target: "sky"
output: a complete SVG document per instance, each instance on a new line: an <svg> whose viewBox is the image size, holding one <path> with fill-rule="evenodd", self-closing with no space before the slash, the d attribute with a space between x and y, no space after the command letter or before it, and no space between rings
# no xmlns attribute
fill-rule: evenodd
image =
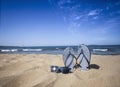
<svg viewBox="0 0 120 87"><path fill-rule="evenodd" d="M0 11L0 45L3 46L50 46L69 45L77 45L81 44L94 45L119 45L120 43L120 0L0 0L1 4Z"/></svg>

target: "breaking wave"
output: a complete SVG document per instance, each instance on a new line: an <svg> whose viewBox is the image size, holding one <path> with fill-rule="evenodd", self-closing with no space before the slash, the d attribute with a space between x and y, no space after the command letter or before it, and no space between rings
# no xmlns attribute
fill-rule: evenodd
<svg viewBox="0 0 120 87"><path fill-rule="evenodd" d="M1 52L14 52L18 51L18 49L2 49Z"/></svg>
<svg viewBox="0 0 120 87"><path fill-rule="evenodd" d="M93 51L100 51L105 52L109 50L107 49L93 49Z"/></svg>
<svg viewBox="0 0 120 87"><path fill-rule="evenodd" d="M28 52L33 51L42 51L42 49L23 49L21 50L26 52L27 50Z"/></svg>

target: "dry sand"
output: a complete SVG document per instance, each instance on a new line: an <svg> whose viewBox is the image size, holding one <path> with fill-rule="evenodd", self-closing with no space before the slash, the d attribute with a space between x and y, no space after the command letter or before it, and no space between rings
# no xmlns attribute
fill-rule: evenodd
<svg viewBox="0 0 120 87"><path fill-rule="evenodd" d="M105 56L97 55L92 55L91 60L91 69L88 71L81 71L78 69L74 71L75 72L69 74L65 74L59 73L60 74L52 73L50 71L50 65L52 65L63 66L62 55L57 55L39 54L0 54L0 87L120 87L120 55L113 55L115 56L109 55Z"/></svg>

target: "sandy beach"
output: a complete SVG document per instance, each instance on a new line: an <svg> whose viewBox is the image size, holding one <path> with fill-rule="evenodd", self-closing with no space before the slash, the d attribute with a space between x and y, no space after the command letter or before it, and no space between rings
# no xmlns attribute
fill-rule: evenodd
<svg viewBox="0 0 120 87"><path fill-rule="evenodd" d="M42 54L0 54L0 87L120 87L120 55L92 55L91 58L91 69L87 71L82 71L78 69L73 72L73 73L66 74L58 73L60 74L52 73L50 71L50 65L64 66L62 59L62 55L58 55Z"/></svg>

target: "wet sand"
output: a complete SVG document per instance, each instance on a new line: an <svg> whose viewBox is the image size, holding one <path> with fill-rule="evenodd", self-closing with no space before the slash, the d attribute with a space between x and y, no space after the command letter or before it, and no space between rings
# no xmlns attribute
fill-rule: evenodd
<svg viewBox="0 0 120 87"><path fill-rule="evenodd" d="M60 74L52 73L50 71L50 65L64 66L62 59L62 55L58 55L42 54L0 54L0 87L120 87L120 55L113 55L115 56L109 55L92 55L91 60L91 69L87 71L82 71L78 69L73 72L73 73L66 74L58 73Z"/></svg>

